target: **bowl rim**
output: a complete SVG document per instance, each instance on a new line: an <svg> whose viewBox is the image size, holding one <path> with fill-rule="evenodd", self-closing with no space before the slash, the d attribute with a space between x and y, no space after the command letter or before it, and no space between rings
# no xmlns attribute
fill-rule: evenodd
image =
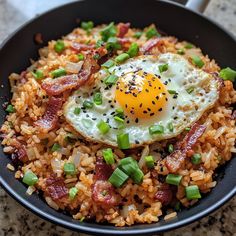
<svg viewBox="0 0 236 236"><path fill-rule="evenodd" d="M74 231L78 231L95 235L113 235L124 235L124 231L128 235L140 235L147 234L160 233L168 231L185 226L198 220L208 215L216 210L236 195L236 186L230 191L220 200L216 202L203 211L193 215L185 219L165 225L158 226L154 226L149 228L137 229L128 228L124 229L116 227L115 229L109 229L93 227L85 226L82 224L76 224L72 222L68 222L50 214L36 207L18 194L18 192L13 190L9 184L0 176L0 186L14 199L24 207L33 213L47 221L59 225L63 227ZM73 1L50 9L42 13L37 15L20 26L16 30L11 33L4 39L0 45L0 50L2 50L12 38L25 28L36 20L43 16L48 14L53 11L61 9L68 5L78 4L79 1ZM232 39L236 44L236 36L235 36L218 23L210 19L202 14L187 8L183 5L179 3L168 0L158 0L166 4L171 4L184 9L191 12L196 15L208 21L214 25L222 31ZM79 2L88 1L90 0L81 0Z"/></svg>

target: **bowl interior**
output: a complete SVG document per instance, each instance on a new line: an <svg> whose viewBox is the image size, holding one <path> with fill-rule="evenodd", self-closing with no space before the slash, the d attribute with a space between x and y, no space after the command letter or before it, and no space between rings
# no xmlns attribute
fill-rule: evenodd
<svg viewBox="0 0 236 236"><path fill-rule="evenodd" d="M152 23L154 23L169 35L173 35L180 39L184 39L194 43L201 48L211 58L215 58L219 65L224 66L236 67L236 53L235 40L223 30L204 18L179 6L160 1L148 0L143 1L127 0L112 1L106 0L99 0L99 5L96 0L87 0L69 4L46 13L32 21L18 31L10 38L5 43L0 51L0 77L1 81L0 94L0 103L2 104L11 98L9 84L7 78L11 72L20 72L30 65L30 58L37 59L38 56L37 51L42 45L35 44L34 35L41 32L45 46L48 40L59 38L68 33L77 26L76 19L91 20L97 24L113 22L131 22L132 27L144 27ZM220 206L234 195L236 191L236 175L234 174L236 167L236 159L234 158L218 171L219 175L215 178L218 182L217 186L196 205L190 209L186 209L179 213L177 218L166 222L162 220L158 223L147 225L137 225L130 227L116 228L110 225L105 225L75 221L69 216L61 212L58 212L50 208L41 197L35 194L31 196L25 194L26 188L21 182L16 180L13 173L6 169L6 164L11 161L3 152L1 146L0 151L1 156L0 161L1 170L0 175L0 182L9 193L26 207L42 217L71 229L83 231L88 233L105 234L144 234L156 232L161 232L176 228L198 219L214 210ZM1 105L0 110L0 124L4 122L6 113Z"/></svg>

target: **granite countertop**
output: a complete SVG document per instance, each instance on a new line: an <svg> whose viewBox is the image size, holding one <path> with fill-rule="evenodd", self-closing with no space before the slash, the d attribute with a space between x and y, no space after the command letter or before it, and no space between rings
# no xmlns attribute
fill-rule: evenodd
<svg viewBox="0 0 236 236"><path fill-rule="evenodd" d="M29 236L33 235L42 236L50 235L51 236L69 236L82 235L52 224L36 216L21 206L7 194L5 192L1 187L0 190L0 236L17 236L22 235ZM236 236L236 197L235 197L216 212L205 218L186 227L162 234L165 236L218 236ZM38 1L28 0L0 0L0 42L23 23L37 14L42 12L52 7L73 0L42 0ZM204 14L222 25L236 36L236 0L211 0L211 1L204 13ZM21 7L24 1L24 12Z"/></svg>

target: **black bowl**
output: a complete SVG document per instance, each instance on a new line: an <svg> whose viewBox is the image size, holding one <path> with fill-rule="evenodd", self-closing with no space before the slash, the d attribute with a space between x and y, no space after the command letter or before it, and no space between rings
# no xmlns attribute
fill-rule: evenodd
<svg viewBox="0 0 236 236"><path fill-rule="evenodd" d="M177 4L172 4L164 1L144 0L146 1L124 0L115 1L109 0L85 0L87 1L74 2L50 11L32 20L25 25L8 38L3 44L0 51L0 75L2 87L0 89L0 102L2 104L11 97L10 90L7 78L11 72L20 72L30 65L29 58L37 59L37 51L42 45L35 44L33 36L37 33L41 33L45 43L52 39L56 39L68 33L77 26L76 19L91 20L98 24L112 21L119 22L131 22L132 26L139 27L145 27L151 23L155 23L164 31L170 35L174 35L181 39L185 39L194 43L203 49L204 53L215 59L222 66L236 67L236 44L234 38L224 30L201 15L188 10ZM14 178L14 174L6 169L6 165L12 161L3 153L1 147L0 152L1 157L0 160L1 169L0 174L0 182L7 192L25 207L40 216L52 222L73 230L94 234L121 234L130 235L159 233L183 226L199 219L217 209L236 194L236 177L235 173L236 165L236 159L234 158L218 171L219 175L215 178L218 182L217 186L196 205L179 213L177 218L166 222L163 220L154 224L145 224L119 228L109 225L104 225L93 223L80 222L72 219L69 215L51 209L39 195L35 194L31 196L26 195L26 187L19 181ZM0 119L1 125L5 118L5 111L1 106Z"/></svg>

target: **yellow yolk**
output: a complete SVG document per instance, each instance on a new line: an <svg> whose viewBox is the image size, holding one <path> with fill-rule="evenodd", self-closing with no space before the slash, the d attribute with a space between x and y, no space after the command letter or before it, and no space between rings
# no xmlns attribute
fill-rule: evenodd
<svg viewBox="0 0 236 236"><path fill-rule="evenodd" d="M117 84L115 95L116 100L123 109L126 115L130 117L131 116L135 118L142 118L146 119L154 116L158 116L161 112L165 110L168 101L167 92L165 86L157 76L141 71L134 73L133 72L126 74L120 78Z"/></svg>

